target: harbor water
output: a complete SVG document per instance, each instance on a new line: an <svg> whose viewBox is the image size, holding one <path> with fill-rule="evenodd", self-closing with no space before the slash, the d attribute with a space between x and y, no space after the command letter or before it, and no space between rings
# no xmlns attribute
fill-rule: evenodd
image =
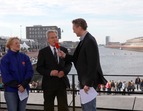
<svg viewBox="0 0 143 111"><path fill-rule="evenodd" d="M125 81L123 80L128 81L133 80L133 82L136 77L127 77L129 76L123 77L119 77L121 76L116 77L108 76L108 77L105 75L143 75L143 52L130 51L117 49L110 48L106 48L103 46L99 46L100 61L103 72L103 75L104 73L106 79L108 80L112 80L119 81L117 80ZM77 73L74 67L75 66L73 66L70 72L70 74L75 74ZM142 79L143 79L143 77L139 77ZM77 78L76 80L78 81ZM69 78L70 80L70 77Z"/></svg>

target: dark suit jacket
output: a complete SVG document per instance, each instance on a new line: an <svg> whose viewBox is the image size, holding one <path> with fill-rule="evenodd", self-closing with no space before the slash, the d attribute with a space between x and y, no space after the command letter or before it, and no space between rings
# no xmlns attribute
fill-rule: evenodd
<svg viewBox="0 0 143 111"><path fill-rule="evenodd" d="M80 83L81 88L83 88L84 85L90 86L94 86L92 87L97 88L98 84L106 84L107 81L106 80L103 76L102 70L100 64L99 54L98 47L97 43L94 37L89 33L87 33L84 39L84 40L81 41L77 47L73 55L74 56L68 55L66 55L65 60L68 61L73 61L78 74L78 78Z"/></svg>
<svg viewBox="0 0 143 111"><path fill-rule="evenodd" d="M70 70L72 65L71 62L65 62L63 59L59 58L59 64L57 64L57 63L52 52L49 45L45 48L40 50L38 56L37 68L36 69L42 76L43 74L42 86L43 90L47 90L47 89L49 90L50 88L50 90L64 87L65 88L70 86L69 81L67 77L67 73L68 74ZM50 75L51 71L51 70L55 70L55 69L59 71L64 71L65 75L65 76L61 78L55 77ZM66 53L68 53L67 49L63 47L60 47L60 51L61 50Z"/></svg>

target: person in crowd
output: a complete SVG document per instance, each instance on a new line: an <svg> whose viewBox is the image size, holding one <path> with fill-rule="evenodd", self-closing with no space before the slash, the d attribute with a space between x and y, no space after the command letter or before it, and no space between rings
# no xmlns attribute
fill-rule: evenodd
<svg viewBox="0 0 143 111"><path fill-rule="evenodd" d="M127 88L126 81L123 81L122 85L122 89L123 91L122 95L125 95L126 89Z"/></svg>
<svg viewBox="0 0 143 111"><path fill-rule="evenodd" d="M117 81L113 82L115 83L115 91L117 91L117 87L118 83Z"/></svg>
<svg viewBox="0 0 143 111"><path fill-rule="evenodd" d="M135 82L134 84L133 80L131 80L132 92L136 91L135 90Z"/></svg>
<svg viewBox="0 0 143 111"><path fill-rule="evenodd" d="M135 80L135 83L137 87L137 91L139 89L141 80L140 79L139 75Z"/></svg>
<svg viewBox="0 0 143 111"><path fill-rule="evenodd" d="M98 86L98 84L106 84L107 81L106 80L103 76L102 70L100 64L99 54L98 47L97 43L95 39L87 30L87 22L82 18L78 18L72 21L73 27L73 32L78 36L76 37L80 37L80 41L78 45L75 50L74 54L73 55L65 54L64 52L60 51L58 53L60 57L64 58L65 61L69 61L73 62L75 67L77 71L78 77L80 84L80 89L82 89L86 92L84 93L88 93L90 87L94 87L96 89ZM87 103L83 104L81 104L82 108L83 111L96 111L96 98L91 101Z"/></svg>
<svg viewBox="0 0 143 111"><path fill-rule="evenodd" d="M132 90L132 86L131 81L128 81L127 90L129 92L133 91ZM130 95L130 93L127 94Z"/></svg>
<svg viewBox="0 0 143 111"><path fill-rule="evenodd" d="M43 77L42 82L42 86L44 101L44 111L54 111L54 101L55 97L57 97L58 107L58 111L69 111L68 108L67 99L67 95L66 88L69 88L70 86L69 81L67 75L71 69L72 64L70 63L72 62L65 61L57 55L58 50L60 50L68 54L68 50L65 48L61 46L60 45L60 49L58 49L56 48L56 44L58 41L58 34L56 30L50 30L46 32L47 38L47 40L49 44L48 46L44 48L39 51L37 65L36 69Z"/></svg>
<svg viewBox="0 0 143 111"><path fill-rule="evenodd" d="M99 85L97 86L96 91L100 91L98 93L98 95L101 95L100 90L101 92L101 84L97 84Z"/></svg>
<svg viewBox="0 0 143 111"><path fill-rule="evenodd" d="M143 93L143 78L140 83L140 89Z"/></svg>
<svg viewBox="0 0 143 111"><path fill-rule="evenodd" d="M100 84L100 91L105 91L105 89L106 89L104 84ZM104 92L103 94L105 94Z"/></svg>
<svg viewBox="0 0 143 111"><path fill-rule="evenodd" d="M107 85L105 86L107 91L107 95L111 94L111 81L109 81L105 84Z"/></svg>
<svg viewBox="0 0 143 111"><path fill-rule="evenodd" d="M0 62L1 72L2 79L4 86L4 95L6 102L8 110L9 111L26 111L26 106L28 98L29 90L29 84L33 76L33 70L32 65L28 56L20 52L20 39L16 37L10 37L6 43L6 47L8 48L7 52L2 58ZM26 98L20 99L20 94L25 94L28 96L24 97Z"/></svg>
<svg viewBox="0 0 143 111"><path fill-rule="evenodd" d="M120 79L117 85L117 91L121 91L122 85L122 83Z"/></svg>
<svg viewBox="0 0 143 111"><path fill-rule="evenodd" d="M115 84L114 80L112 80L111 85L111 91L115 91ZM112 93L113 96L115 93Z"/></svg>

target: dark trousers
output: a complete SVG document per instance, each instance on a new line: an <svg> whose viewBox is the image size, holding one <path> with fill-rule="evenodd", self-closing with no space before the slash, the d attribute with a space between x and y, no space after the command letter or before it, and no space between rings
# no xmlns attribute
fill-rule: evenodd
<svg viewBox="0 0 143 111"><path fill-rule="evenodd" d="M58 107L58 111L69 111L68 108L67 100L67 96L66 89L60 88L59 89L51 90L45 90L43 91L44 93L43 97L44 95L44 111L54 111L54 103L55 97L57 97Z"/></svg>

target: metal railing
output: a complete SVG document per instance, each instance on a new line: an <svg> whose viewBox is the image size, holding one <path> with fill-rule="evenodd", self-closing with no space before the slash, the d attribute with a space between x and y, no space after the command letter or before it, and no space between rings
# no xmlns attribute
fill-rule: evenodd
<svg viewBox="0 0 143 111"><path fill-rule="evenodd" d="M68 89L66 90L72 92L72 100L69 105L70 108L72 108L72 111L76 111L76 108L81 108L80 106L76 106L76 102L75 98L76 92L80 91L74 88L77 86L75 86L76 82L75 79L77 75L78 74L70 74L67 76L71 76L72 84L72 85L71 89ZM128 92L127 90L126 92L120 91L98 91L98 93L109 93L120 94L124 94L122 93L127 94L139 94L137 95L143 94L143 92L141 91ZM143 75L103 75L106 77L110 77L108 76L113 77L120 77L118 76L123 77L135 77L140 76L138 77L143 77ZM1 102L1 98L0 99L0 109L6 109L6 103L2 101ZM36 104L28 103L27 106L38 106L42 107L41 109L43 110L43 106L44 108L43 104ZM36 89L36 92L34 93L39 92L43 89L39 89L31 88L30 91L35 91ZM134 109L134 104L135 106L136 97L134 101L133 108L131 109ZM2 91L5 89L1 88L0 87L0 91ZM56 104L55 107L57 107ZM35 110L37 109L32 109ZM0 94L0 98L1 96Z"/></svg>

